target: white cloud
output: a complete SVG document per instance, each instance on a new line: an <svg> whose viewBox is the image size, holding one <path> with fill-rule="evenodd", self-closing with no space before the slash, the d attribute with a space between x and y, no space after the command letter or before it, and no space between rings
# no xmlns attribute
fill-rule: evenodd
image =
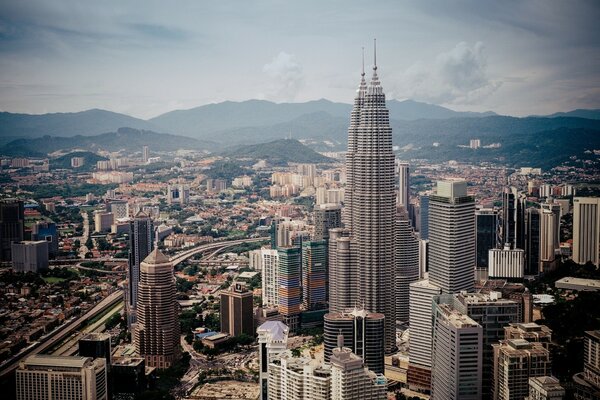
<svg viewBox="0 0 600 400"><path fill-rule="evenodd" d="M268 81L265 87L266 93L261 96L278 101L293 101L304 84L304 75L302 67L297 61L295 56L282 51L278 55L274 57L270 63L264 65L263 70L268 76Z"/></svg>
<svg viewBox="0 0 600 400"><path fill-rule="evenodd" d="M393 89L392 96L398 98L409 98L437 104L472 104L488 96L494 92L501 86L502 82L491 80L486 73L487 61L485 56L483 43L477 42L471 46L465 42L460 42L452 50L439 54L432 63L417 62L410 67L399 77L398 83Z"/></svg>

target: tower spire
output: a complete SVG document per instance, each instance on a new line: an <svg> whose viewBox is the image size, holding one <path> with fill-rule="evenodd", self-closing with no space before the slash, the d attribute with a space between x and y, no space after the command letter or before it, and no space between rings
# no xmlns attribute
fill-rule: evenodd
<svg viewBox="0 0 600 400"><path fill-rule="evenodd" d="M376 49L376 38L374 38L374 65L373 69L376 70L377 70L377 66Z"/></svg>
<svg viewBox="0 0 600 400"><path fill-rule="evenodd" d="M365 76L364 59L364 45L362 48L362 71L361 76Z"/></svg>

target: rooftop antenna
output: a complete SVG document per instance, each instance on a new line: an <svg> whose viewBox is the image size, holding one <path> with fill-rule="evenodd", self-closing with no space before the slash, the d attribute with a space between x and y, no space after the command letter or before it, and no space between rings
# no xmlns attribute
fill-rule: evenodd
<svg viewBox="0 0 600 400"><path fill-rule="evenodd" d="M364 45L362 48L362 71L361 76L365 76L364 59Z"/></svg>
<svg viewBox="0 0 600 400"><path fill-rule="evenodd" d="M373 69L376 70L377 70L376 55L376 38L374 38L374 65Z"/></svg>

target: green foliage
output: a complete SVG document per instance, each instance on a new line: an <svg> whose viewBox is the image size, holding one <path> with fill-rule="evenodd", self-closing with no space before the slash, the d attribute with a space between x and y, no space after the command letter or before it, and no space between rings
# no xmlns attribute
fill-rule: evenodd
<svg viewBox="0 0 600 400"><path fill-rule="evenodd" d="M76 172L86 171L90 171L95 169L97 161L107 160L107 158L98 155L92 152L73 152L62 156L55 159L50 159L50 167L53 169L71 169L71 158L76 157L84 157L84 165L77 168L73 168Z"/></svg>
<svg viewBox="0 0 600 400"><path fill-rule="evenodd" d="M107 185L83 183L75 185L73 185L66 183L61 185L50 184L40 185L34 185L24 186L23 189L33 193L32 196L34 199L47 198L56 196L69 197L77 197L84 196L89 193L96 195L103 195L107 190L116 188L118 184L105 184Z"/></svg>
<svg viewBox="0 0 600 400"><path fill-rule="evenodd" d="M241 167L239 162L236 162L224 160L218 160L213 163L210 168L206 173L209 178L216 179L224 179L228 181L228 184L230 184L232 179L238 176L246 174L250 172L248 169Z"/></svg>
<svg viewBox="0 0 600 400"><path fill-rule="evenodd" d="M202 326L203 321L201 316L197 317L196 311L191 310L187 310L180 313L179 317L180 325L180 331L185 334L189 333L194 329L198 327Z"/></svg>
<svg viewBox="0 0 600 400"><path fill-rule="evenodd" d="M217 333L220 329L220 321L219 314L217 313L211 313L206 316L204 322L204 326L213 331L217 331Z"/></svg>
<svg viewBox="0 0 600 400"><path fill-rule="evenodd" d="M276 165L286 165L290 162L297 163L328 163L333 161L329 158L318 153L294 139L280 139L271 142L252 145L246 145L234 150L226 152L224 155L235 158L251 158L255 160L266 159L270 163Z"/></svg>
<svg viewBox="0 0 600 400"><path fill-rule="evenodd" d="M120 324L123 320L122 316L121 316L120 312L115 312L107 321L106 319L105 326L106 330L109 330L115 327Z"/></svg>
<svg viewBox="0 0 600 400"><path fill-rule="evenodd" d="M176 284L177 290L178 292L182 292L184 293L192 289L194 284L182 278L177 277L176 280Z"/></svg>

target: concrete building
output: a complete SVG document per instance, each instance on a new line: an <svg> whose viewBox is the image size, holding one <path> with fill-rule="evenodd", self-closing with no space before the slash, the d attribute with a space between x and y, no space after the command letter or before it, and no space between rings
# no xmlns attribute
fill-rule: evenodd
<svg viewBox="0 0 600 400"><path fill-rule="evenodd" d="M336 203L325 203L327 204L322 204L315 208L314 214L315 226L315 232L314 236L315 240L329 240L329 233L330 229L342 227L341 214L341 206Z"/></svg>
<svg viewBox="0 0 600 400"><path fill-rule="evenodd" d="M387 397L387 380L381 373L377 374L366 367L360 357L353 353L351 349L344 346L344 337L340 335L337 347L333 349L330 361L331 363L331 400L385 400Z"/></svg>
<svg viewBox="0 0 600 400"><path fill-rule="evenodd" d="M494 375L493 400L519 400L525 398L529 393L529 378L536 377L546 376L550 374L551 365L550 360L550 355L547 349L541 343L531 343L523 339L509 339L493 345L494 351Z"/></svg>
<svg viewBox="0 0 600 400"><path fill-rule="evenodd" d="M249 252L250 263L250 267L261 272L262 280L262 305L266 307L276 307L279 303L279 258L278 251L273 249L260 249Z"/></svg>
<svg viewBox="0 0 600 400"><path fill-rule="evenodd" d="M110 371L110 367L112 362L111 355L111 336L107 333L89 333L78 340L78 354L83 357L100 358L104 358L106 361L107 370Z"/></svg>
<svg viewBox="0 0 600 400"><path fill-rule="evenodd" d="M410 284L419 280L420 276L419 267L419 241L411 225L404 212L402 212L397 220L396 259L396 282L395 286L396 300L396 319L407 323L409 319L409 294Z"/></svg>
<svg viewBox="0 0 600 400"><path fill-rule="evenodd" d="M33 355L21 362L16 372L16 400L69 400L73 399L88 400L108 400L106 362L104 358L93 359L89 357L82 357L78 356L72 357L44 355Z"/></svg>
<svg viewBox="0 0 600 400"><path fill-rule="evenodd" d="M552 332L546 325L539 325L533 322L528 323L511 323L504 327L504 339L508 340L511 339L521 339L526 340L531 343L539 343L550 352L552 344Z"/></svg>
<svg viewBox="0 0 600 400"><path fill-rule="evenodd" d="M99 210L95 210L94 213L95 232L101 233L110 232L112 225L114 221L114 214L111 212L107 212Z"/></svg>
<svg viewBox="0 0 600 400"><path fill-rule="evenodd" d="M134 399L146 390L153 389L153 385L155 378L155 368L146 368L145 363L145 359L140 357L115 357L112 362L110 370L110 388L113 400L130 400Z"/></svg>
<svg viewBox="0 0 600 400"><path fill-rule="evenodd" d="M352 244L349 229L335 228L330 230L330 235L328 251L329 283L329 308L330 312L341 312L346 309L354 307L357 300L357 288L358 270L356 260L355 248Z"/></svg>
<svg viewBox="0 0 600 400"><path fill-rule="evenodd" d="M395 167L396 165L396 174L398 177L398 183L397 206L400 208L404 209L404 211L408 213L408 209L410 202L410 167L408 163L396 160Z"/></svg>
<svg viewBox="0 0 600 400"><path fill-rule="evenodd" d="M306 357L296 358L287 353L283 353L273 360L268 367L268 400L290 400L294 399L313 400L329 400L331 397L331 370L329 366L325 366L316 360Z"/></svg>
<svg viewBox="0 0 600 400"><path fill-rule="evenodd" d="M149 147L146 145L145 144L142 148L142 162L143 164L147 164L149 160L150 156Z"/></svg>
<svg viewBox="0 0 600 400"><path fill-rule="evenodd" d="M565 277L560 279L555 282L555 287L559 289L581 291L600 291L600 280L588 279L569 277Z"/></svg>
<svg viewBox="0 0 600 400"><path fill-rule="evenodd" d="M573 375L574 386L574 398L577 400L596 400L600 398L600 330L594 331L586 331L584 338L583 372Z"/></svg>
<svg viewBox="0 0 600 400"><path fill-rule="evenodd" d="M553 205L547 203L542 205L542 209L540 215L540 268L541 272L546 272L555 268L558 261L556 255L560 248L560 208L557 204L554 210L550 207Z"/></svg>
<svg viewBox="0 0 600 400"><path fill-rule="evenodd" d="M178 304L176 300L176 289L172 263L164 254L155 249L143 261L140 266L141 275L138 287L138 298L136 310L137 314L137 321L132 327L133 332L132 337L137 353L144 357L148 366L161 369L170 368L180 357L179 338Z"/></svg>
<svg viewBox="0 0 600 400"><path fill-rule="evenodd" d="M573 200L574 209L573 214L573 253L572 258L576 263L583 264L591 262L598 267L600 264L600 198L582 197L575 197Z"/></svg>
<svg viewBox="0 0 600 400"><path fill-rule="evenodd" d="M503 249L493 249L489 250L489 267L488 272L489 278L499 278L519 280L524 278L525 252L521 249L513 249L507 244L505 244Z"/></svg>
<svg viewBox="0 0 600 400"><path fill-rule="evenodd" d="M47 269L49 264L48 253L48 242L44 240L37 241L26 241L12 242L12 268L18 272L38 272L44 269Z"/></svg>
<svg viewBox="0 0 600 400"><path fill-rule="evenodd" d="M129 327L137 318L136 307L138 295L138 288L140 277L140 267L141 263L150 253L154 247L154 234L153 223L149 216L141 210L130 223L129 246L128 268L127 275L126 307Z"/></svg>
<svg viewBox="0 0 600 400"><path fill-rule="evenodd" d="M482 371L483 329L478 323L466 315L454 309L452 305L440 303L434 301L433 320L432 372L431 379L431 400L438 400L452 399L463 400L471 399L475 400L482 398Z"/></svg>
<svg viewBox="0 0 600 400"><path fill-rule="evenodd" d="M12 242L20 242L24 240L24 202L21 200L12 198L0 200L0 261L11 261Z"/></svg>
<svg viewBox="0 0 600 400"><path fill-rule="evenodd" d="M287 341L289 330L285 324L279 321L267 321L258 327L257 331L259 347L259 359L260 369L259 373L260 395L260 400L267 400L270 398L268 394L268 365L279 355L286 351L287 347Z"/></svg>
<svg viewBox="0 0 600 400"><path fill-rule="evenodd" d="M167 185L167 204L185 204L189 203L190 190L189 186L182 184L176 185Z"/></svg>
<svg viewBox="0 0 600 400"><path fill-rule="evenodd" d="M254 332L253 309L253 296L252 292L247 290L241 283L235 283L227 290L220 291L220 320L221 332L227 333L231 336L238 336L242 334L253 336Z"/></svg>
<svg viewBox="0 0 600 400"><path fill-rule="evenodd" d="M85 163L85 158L83 157L72 157L71 160L71 167L74 168L78 168L82 167Z"/></svg>
<svg viewBox="0 0 600 400"><path fill-rule="evenodd" d="M348 309L342 312L336 312L325 314L324 319L324 359L326 363L330 362L332 353L338 342L338 336L341 334L344 338L344 343L358 356L362 358L369 369L377 373L384 373L384 342L383 337L384 315L379 313L372 313L354 308L355 309Z"/></svg>
<svg viewBox="0 0 600 400"><path fill-rule="evenodd" d="M108 203L107 208L113 215L114 220L113 222L119 219L128 218L129 216L129 203L125 200L112 200Z"/></svg>
<svg viewBox="0 0 600 400"><path fill-rule="evenodd" d="M302 243L302 289L303 291L302 302L304 310L327 309L327 275L328 271L327 264L328 260L327 249L327 240L321 240L319 241L311 241Z"/></svg>
<svg viewBox="0 0 600 400"><path fill-rule="evenodd" d="M301 249L298 247L283 247L278 249L279 267L278 271L279 275L278 284L278 305L280 314L283 316L283 321L289 328L291 332L296 332L300 327L301 284Z"/></svg>
<svg viewBox="0 0 600 400"><path fill-rule="evenodd" d="M57 226L54 222L45 220L47 221L36 221L36 223L31 226L31 237L32 241L44 240L48 242L48 254L50 258L55 258L58 254L59 247L58 232Z"/></svg>
<svg viewBox="0 0 600 400"><path fill-rule="evenodd" d="M542 377L534 377L529 379L529 396L526 400L562 400L566 393L565 389L560 384L559 380L552 376L544 376Z"/></svg>

